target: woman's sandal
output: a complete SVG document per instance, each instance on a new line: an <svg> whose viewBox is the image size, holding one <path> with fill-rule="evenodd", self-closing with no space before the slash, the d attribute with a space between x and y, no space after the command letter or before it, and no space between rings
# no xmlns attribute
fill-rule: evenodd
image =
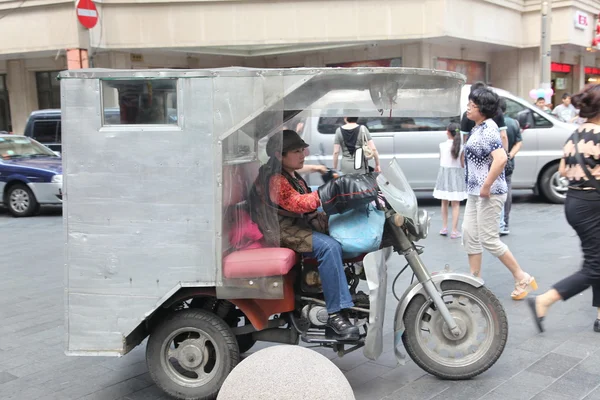
<svg viewBox="0 0 600 400"><path fill-rule="evenodd" d="M528 296L529 291L534 291L538 289L537 283L534 277L530 275L529 278L524 279L519 282L515 283L515 290L511 294L511 298L514 300L521 300Z"/></svg>
<svg viewBox="0 0 600 400"><path fill-rule="evenodd" d="M450 238L453 239L457 239L462 237L461 233L456 231L453 231L451 234Z"/></svg>
<svg viewBox="0 0 600 400"><path fill-rule="evenodd" d="M527 301L529 307L533 315L536 326L540 333L544 332L544 329L542 323L544 319L544 317L540 317L537 315L536 306L536 297L532 298L528 298Z"/></svg>
<svg viewBox="0 0 600 400"><path fill-rule="evenodd" d="M443 236L447 236L448 235L448 231L447 228L442 228L444 229L440 230L439 234Z"/></svg>

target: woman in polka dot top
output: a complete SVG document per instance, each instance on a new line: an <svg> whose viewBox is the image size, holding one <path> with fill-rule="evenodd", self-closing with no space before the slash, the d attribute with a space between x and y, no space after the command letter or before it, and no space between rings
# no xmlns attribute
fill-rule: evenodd
<svg viewBox="0 0 600 400"><path fill-rule="evenodd" d="M479 277L481 272L482 254L484 248L500 260L511 272L515 280L515 288L511 295L514 300L520 300L526 297L529 290L537 290L537 284L534 277L523 271L509 249L499 238L499 225L502 210L507 197L507 186L504 173L504 168L507 161L507 153L503 146L498 125L492 120L499 108L499 97L489 88L480 88L470 94L467 109L467 117L476 123L464 148L466 182L468 195L463 225L463 244L468 254L470 268L473 275Z"/></svg>

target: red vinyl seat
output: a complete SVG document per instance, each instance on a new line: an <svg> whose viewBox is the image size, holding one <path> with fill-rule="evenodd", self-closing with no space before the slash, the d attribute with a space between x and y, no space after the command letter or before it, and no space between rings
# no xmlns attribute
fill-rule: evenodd
<svg viewBox="0 0 600 400"><path fill-rule="evenodd" d="M288 274L297 261L297 254L292 250L285 248L261 248L259 249L253 249L236 251L226 256L223 261L223 274L225 278L253 278L275 276L280 276Z"/></svg>

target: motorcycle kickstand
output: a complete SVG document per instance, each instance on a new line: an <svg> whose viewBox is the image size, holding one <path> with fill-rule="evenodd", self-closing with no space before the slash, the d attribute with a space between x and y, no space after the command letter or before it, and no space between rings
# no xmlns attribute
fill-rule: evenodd
<svg viewBox="0 0 600 400"><path fill-rule="evenodd" d="M337 355L341 358L347 354L348 354L362 347L364 347L364 342L362 342L346 350L344 349L346 345L342 344L337 344L333 346L334 351L336 351Z"/></svg>

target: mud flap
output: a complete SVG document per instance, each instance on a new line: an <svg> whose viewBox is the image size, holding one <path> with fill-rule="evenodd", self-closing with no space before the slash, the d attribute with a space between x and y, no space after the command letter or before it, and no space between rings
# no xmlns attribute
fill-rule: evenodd
<svg viewBox="0 0 600 400"><path fill-rule="evenodd" d="M404 329L401 329L394 332L394 351L396 358L397 361L399 365L405 365L406 363L406 354L401 351L399 347L400 346L402 345L402 336L404 333Z"/></svg>
<svg viewBox="0 0 600 400"><path fill-rule="evenodd" d="M368 331L365 341L365 346L363 352L364 356L369 359L375 360L381 355L383 348L383 329L387 291L387 268L386 261L391 254L391 247L367 254L363 260L363 264L369 290L370 309Z"/></svg>

